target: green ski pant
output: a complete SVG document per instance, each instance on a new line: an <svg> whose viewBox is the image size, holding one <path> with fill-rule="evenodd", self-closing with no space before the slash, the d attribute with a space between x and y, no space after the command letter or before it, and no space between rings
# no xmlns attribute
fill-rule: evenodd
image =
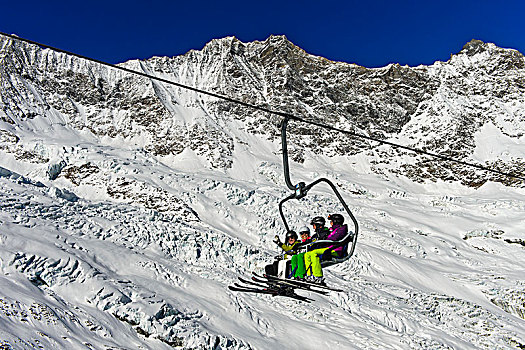
<svg viewBox="0 0 525 350"><path fill-rule="evenodd" d="M304 278L306 271L305 262L304 257L305 253L298 253L300 254L293 255L291 260L291 264L292 270L293 272L295 269L294 277L303 278Z"/></svg>

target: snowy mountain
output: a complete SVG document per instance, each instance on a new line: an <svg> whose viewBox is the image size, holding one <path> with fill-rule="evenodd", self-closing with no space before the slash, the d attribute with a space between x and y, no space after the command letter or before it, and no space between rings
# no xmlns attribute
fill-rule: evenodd
<svg viewBox="0 0 525 350"><path fill-rule="evenodd" d="M525 190L518 180L493 176L461 165L448 164L291 121L289 133L292 180L310 182L322 175L336 181L362 228L354 258L325 271L327 282L345 290L325 296L303 292L315 302L304 303L282 297L256 296L229 291L226 286L263 268L278 252L272 241L274 234L284 234L277 207L279 200L289 194L283 180L279 138L281 118L71 56L1 37L0 48L0 343L3 348L183 349L305 349L321 347L348 349L525 349L525 237L524 228ZM520 52L473 40L448 61L416 67L394 65L372 69L312 56L278 35L261 42L243 43L234 38L218 39L187 55L126 62L123 67L375 137L523 175L525 152L525 59ZM342 211L327 187L291 204L287 213L294 228L307 224L312 216Z"/></svg>

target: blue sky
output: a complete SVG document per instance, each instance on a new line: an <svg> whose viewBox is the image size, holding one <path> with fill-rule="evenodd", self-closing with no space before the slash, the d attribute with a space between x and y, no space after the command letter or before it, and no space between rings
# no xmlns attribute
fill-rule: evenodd
<svg viewBox="0 0 525 350"><path fill-rule="evenodd" d="M525 0L429 1L396 0L342 1L319 0L287 1L197 1L170 1L164 0L134 1L83 1L28 0L24 1L4 1L0 8L0 31L17 34L22 37L111 63L123 62L129 59L180 55L191 49L200 49L211 39L234 35L242 41L265 40L270 34L284 34L293 42L310 53L334 60L355 63L368 67L377 67L393 63L413 65L430 64L437 60L447 61L451 53L458 53L464 44L474 38L494 43L501 47L514 48L525 54Z"/></svg>

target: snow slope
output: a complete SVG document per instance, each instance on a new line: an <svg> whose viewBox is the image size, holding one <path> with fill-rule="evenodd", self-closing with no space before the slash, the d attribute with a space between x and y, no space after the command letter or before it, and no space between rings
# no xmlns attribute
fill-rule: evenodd
<svg viewBox="0 0 525 350"><path fill-rule="evenodd" d="M279 200L288 195L283 179L278 140L258 129L256 116L233 119L221 118L215 111L215 102L169 87L146 84L132 91L155 111L159 102L169 111L150 125L135 118L132 101L104 99L90 105L83 97L69 99L75 115L67 113L67 102L51 103L63 96L37 89L35 81L13 72L2 76L18 94L2 94L3 118L0 122L0 340L2 348L91 349L308 349L321 347L347 349L521 349L525 347L525 235L524 231L525 189L488 181L478 188L465 186L458 181L414 181L409 177L378 171L377 157L387 150L349 155L321 154L306 146L301 150L303 161L291 163L292 180L309 182L323 175L336 181L361 226L355 255L349 262L325 270L327 282L345 291L324 296L298 291L316 301L309 303L278 297L231 292L226 288L240 276L261 271L277 252L271 240L275 234L284 235L277 208ZM506 122L504 130L487 123L476 132L472 157L479 160L522 159L522 137L511 132L523 127L523 119ZM292 227L304 226L312 216L342 211L327 187L287 207ZM153 151L150 147L164 146L151 140L179 143L173 136L180 136L181 152ZM77 68L108 79L119 74L86 66ZM294 135L295 149L314 143L309 134ZM86 65L72 58L29 51L78 66ZM194 75L180 67L198 83L222 77ZM252 84L264 91L260 72L254 71ZM399 131L409 136L415 118ZM14 106L25 112L26 118L12 113ZM112 112L113 105L121 103L120 114ZM434 114L421 112L421 124L427 118ZM125 64L146 68L137 61ZM247 70L250 62L237 63ZM152 90L159 99L150 99ZM199 54L189 53L187 60Z"/></svg>

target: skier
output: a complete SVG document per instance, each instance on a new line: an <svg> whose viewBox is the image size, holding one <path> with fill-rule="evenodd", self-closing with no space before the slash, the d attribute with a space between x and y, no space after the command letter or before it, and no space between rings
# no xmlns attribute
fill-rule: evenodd
<svg viewBox="0 0 525 350"><path fill-rule="evenodd" d="M314 231L314 233L312 236L312 241L317 240L325 240L328 236L330 234L330 230L329 229L325 227L326 220L321 216L317 216L312 219L310 223L313 227Z"/></svg>
<svg viewBox="0 0 525 350"><path fill-rule="evenodd" d="M306 270L304 256L304 252L292 256L291 263L291 270L294 279L303 280L306 274ZM301 241L300 246L307 244L312 242L312 237L310 237L310 231L308 227L304 226L299 229L299 233L301 237Z"/></svg>
<svg viewBox="0 0 525 350"><path fill-rule="evenodd" d="M304 245L312 242L312 238L310 235L310 230L308 227L304 226L299 229L299 234L301 238L301 244Z"/></svg>
<svg viewBox="0 0 525 350"><path fill-rule="evenodd" d="M334 256L341 256L343 253L343 247L332 248L334 246L329 246L327 247L320 248L307 252L304 256L306 269L307 273L306 280L313 283L324 284L323 274L321 264L321 256L327 252ZM337 241L346 236L348 231L347 225L343 225L344 221L344 217L340 214L332 214L328 216L331 226L330 230L331 232L325 240Z"/></svg>
<svg viewBox="0 0 525 350"><path fill-rule="evenodd" d="M281 242L279 237L276 235L274 239L274 242L286 252L285 257L285 259L292 255L296 254L297 253L298 237L297 233L295 231L291 230L286 234L285 239L285 243Z"/></svg>
<svg viewBox="0 0 525 350"><path fill-rule="evenodd" d="M284 278L288 276L289 264L290 263L289 259L297 254L297 250L299 246L298 237L296 231L290 230L292 231L288 231L285 237L285 243L282 243L278 235L276 235L273 242L286 252L282 258L275 261L271 264L265 266L265 270L266 274L275 276L279 276Z"/></svg>

